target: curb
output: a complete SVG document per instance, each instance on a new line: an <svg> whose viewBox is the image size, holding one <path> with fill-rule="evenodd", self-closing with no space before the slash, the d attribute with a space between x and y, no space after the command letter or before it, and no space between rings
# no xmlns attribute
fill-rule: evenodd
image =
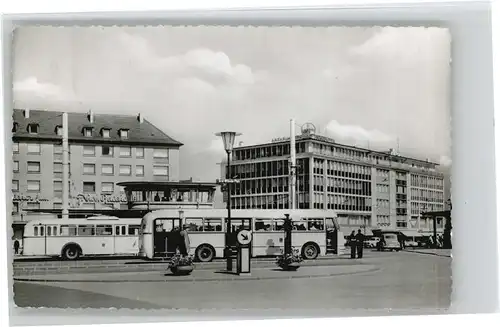
<svg viewBox="0 0 500 327"><path fill-rule="evenodd" d="M155 280L151 279L139 280L132 280L128 279L120 280L107 280L103 279L89 280L75 280L53 279L22 278L14 277L14 281L23 282L37 282L52 283L56 282L63 283L69 283L73 282L80 283L137 283L146 282L150 283L165 282L210 282L217 281L221 282L228 281L244 281L265 280L288 279L304 279L325 278L332 277L376 272L382 269L377 267L362 271L348 272L317 275L286 276L252 277L254 276L223 278L200 278L178 279L159 279Z"/></svg>
<svg viewBox="0 0 500 327"><path fill-rule="evenodd" d="M428 255L438 256L443 257L447 257L451 258L452 257L450 253L450 255L444 254L435 253L422 251L414 250L403 250L404 252L413 253Z"/></svg>

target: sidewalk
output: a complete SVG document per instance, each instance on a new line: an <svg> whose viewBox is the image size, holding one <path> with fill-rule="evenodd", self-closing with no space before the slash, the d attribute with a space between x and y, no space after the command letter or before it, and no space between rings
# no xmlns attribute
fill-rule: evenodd
<svg viewBox="0 0 500 327"><path fill-rule="evenodd" d="M369 265L360 264L356 265L328 266L302 266L296 272L284 271L278 268L253 268L250 276L241 276L220 270L209 270L195 269L190 276L173 276L170 271L143 272L99 273L75 274L52 274L37 276L31 276L27 275L14 277L14 281L45 282L113 282L117 283L130 282L191 282L236 281L254 280L277 279L314 278L329 277L374 272L380 270L374 265Z"/></svg>

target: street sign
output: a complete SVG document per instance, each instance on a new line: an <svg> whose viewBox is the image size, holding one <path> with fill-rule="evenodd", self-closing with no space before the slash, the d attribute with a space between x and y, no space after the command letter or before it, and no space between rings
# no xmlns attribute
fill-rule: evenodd
<svg viewBox="0 0 500 327"><path fill-rule="evenodd" d="M252 240L252 235L250 231L246 230L241 230L237 235L237 240L240 245L248 245Z"/></svg>

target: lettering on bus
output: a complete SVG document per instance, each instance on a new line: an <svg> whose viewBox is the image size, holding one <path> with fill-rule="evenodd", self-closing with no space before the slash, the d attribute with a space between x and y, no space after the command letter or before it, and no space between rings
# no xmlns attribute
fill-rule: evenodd
<svg viewBox="0 0 500 327"><path fill-rule="evenodd" d="M15 194L13 197L13 201L16 202L28 202L37 203L50 201L48 200L50 199L40 198L38 194L34 195L35 196L30 195L20 194Z"/></svg>
<svg viewBox="0 0 500 327"><path fill-rule="evenodd" d="M75 197L77 201L84 203L126 203L127 199L125 195L121 194L122 195L111 195L101 194L103 195L95 194L79 194Z"/></svg>

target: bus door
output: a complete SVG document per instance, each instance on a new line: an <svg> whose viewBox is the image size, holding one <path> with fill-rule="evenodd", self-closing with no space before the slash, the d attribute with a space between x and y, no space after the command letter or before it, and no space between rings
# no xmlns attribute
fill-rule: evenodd
<svg viewBox="0 0 500 327"><path fill-rule="evenodd" d="M237 235L239 231L244 230L252 231L252 218L232 218L231 221L231 230L229 234L229 244L232 248L237 246ZM250 249L252 248L250 245Z"/></svg>
<svg viewBox="0 0 500 327"><path fill-rule="evenodd" d="M58 240L57 236L60 234L58 234L59 226L57 225L47 225L46 224L44 233L45 235L45 254L48 255L52 255L57 254L60 249L60 245L59 245L57 240Z"/></svg>
<svg viewBox="0 0 500 327"><path fill-rule="evenodd" d="M40 245L40 253L44 254L42 255L47 255L47 243L46 226L44 225L40 225L36 227L38 227L38 230L39 236L41 240Z"/></svg>
<svg viewBox="0 0 500 327"><path fill-rule="evenodd" d="M115 231L113 239L114 239L114 243L113 250L114 254L120 254L129 253L131 252L130 247L130 237L128 237L128 226L126 225L114 225Z"/></svg>
<svg viewBox="0 0 500 327"><path fill-rule="evenodd" d="M154 231L153 235L154 241L154 257L170 257L175 254L177 245L179 241L179 233L181 226L181 218L157 218L154 222Z"/></svg>
<svg viewBox="0 0 500 327"><path fill-rule="evenodd" d="M338 254L338 231L336 227L334 222L334 218L327 218L325 219L326 241L326 253L329 253Z"/></svg>

